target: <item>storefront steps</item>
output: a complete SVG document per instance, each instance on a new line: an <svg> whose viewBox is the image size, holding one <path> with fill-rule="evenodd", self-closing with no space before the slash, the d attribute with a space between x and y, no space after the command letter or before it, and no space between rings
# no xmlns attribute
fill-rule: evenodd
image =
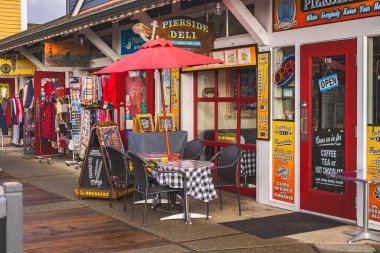
<svg viewBox="0 0 380 253"><path fill-rule="evenodd" d="M78 199L72 191L77 185L80 171L63 164L67 158L53 158L52 164L41 164L36 159L21 160L21 151L10 151L0 155L0 182L15 180L24 183L24 211L25 215L24 230L25 251L39 252L47 249L46 242L60 242L60 248L51 248L49 252L86 252L89 246L86 237L96 242L96 246L91 245L96 252L192 252L196 251L213 252L314 252L380 252L380 245L367 241L351 244L346 243L350 237L342 232L360 228L327 220L306 216L276 208L259 204L252 197L242 196L242 216L238 216L236 194L223 192L223 210L219 210L219 199L210 202L210 220L199 219L193 220L193 225L185 225L182 220L160 221L168 213L148 208L146 229L142 229L142 219L143 205L136 206L135 217L131 219L131 195L127 200L127 213L123 212L122 201L113 201L113 208L109 207L108 200L96 199ZM192 212L206 213L206 204L191 198L190 205ZM288 223L300 217L308 222L293 224ZM282 229L278 229L273 221L281 223ZM319 227L319 223L326 225ZM118 243L118 247L112 246ZM240 224L250 224L245 226Z"/></svg>

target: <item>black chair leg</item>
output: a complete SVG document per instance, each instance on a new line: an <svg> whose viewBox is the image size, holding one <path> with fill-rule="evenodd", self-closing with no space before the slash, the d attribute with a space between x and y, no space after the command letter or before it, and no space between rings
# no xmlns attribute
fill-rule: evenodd
<svg viewBox="0 0 380 253"><path fill-rule="evenodd" d="M123 197L124 211L125 213L126 211L126 205L127 191L127 185L125 188L125 192Z"/></svg>
<svg viewBox="0 0 380 253"><path fill-rule="evenodd" d="M238 185L236 186L238 201L239 215L240 217L241 215L241 209L240 194Z"/></svg>
<svg viewBox="0 0 380 253"><path fill-rule="evenodd" d="M110 187L109 200L109 205L112 209L112 183Z"/></svg>
<svg viewBox="0 0 380 253"><path fill-rule="evenodd" d="M144 210L143 219L143 228L145 228L146 218L147 204L147 195L146 193L145 198Z"/></svg>
<svg viewBox="0 0 380 253"><path fill-rule="evenodd" d="M222 197L221 190L219 187L219 193L220 199L219 197L220 203L220 210L223 210L222 201Z"/></svg>
<svg viewBox="0 0 380 253"><path fill-rule="evenodd" d="M133 198L132 205L132 217L134 217L134 209L136 194L136 190L134 190Z"/></svg>

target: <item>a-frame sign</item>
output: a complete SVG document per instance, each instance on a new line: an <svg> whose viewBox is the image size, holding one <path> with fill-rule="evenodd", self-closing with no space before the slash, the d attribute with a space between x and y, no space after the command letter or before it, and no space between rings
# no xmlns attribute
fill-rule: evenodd
<svg viewBox="0 0 380 253"><path fill-rule="evenodd" d="M75 194L79 197L108 198L111 193L113 199L119 198L125 194L124 188L119 188L111 187L110 172L108 160L105 150L105 146L111 146L123 152L125 151L122 143L117 125L112 122L106 122L104 123L99 123L92 127L82 167L77 189L75 189Z"/></svg>

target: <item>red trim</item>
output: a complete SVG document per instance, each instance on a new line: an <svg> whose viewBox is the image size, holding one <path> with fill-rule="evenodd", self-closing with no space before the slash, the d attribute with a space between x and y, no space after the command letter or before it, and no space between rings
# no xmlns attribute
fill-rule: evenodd
<svg viewBox="0 0 380 253"><path fill-rule="evenodd" d="M46 78L58 78L59 83L59 87L65 87L65 73L63 72L53 72L35 71L34 78L34 108L36 108L36 103L41 103L41 79ZM34 110L35 128L35 154L36 156L56 154L58 153L58 149L56 149L52 148L52 146L50 142L45 144L41 144L40 139L40 132L38 119L37 114L37 110ZM39 107L40 109L40 104ZM41 148L41 153L40 151Z"/></svg>
<svg viewBox="0 0 380 253"><path fill-rule="evenodd" d="M218 119L218 109L219 111L218 103L223 102L229 102L237 104L237 124L236 137L240 136L240 132L241 123L240 119L241 111L241 103L246 102L257 102L257 98L240 97L240 85L238 85L237 89L238 97L218 97L218 70L214 70L214 74L215 78L214 83L214 92L215 96L212 98L206 98L198 97L197 88L197 80L198 74L203 72L193 72L193 80L194 108L194 137L198 139L197 128L197 104L200 102L210 102L214 103L214 141L207 140L203 140L204 145L214 147L214 152L217 152L219 147L225 147L231 145L230 143L220 142L217 141ZM244 194L255 196L257 190L243 187L239 187L239 191ZM256 151L256 145L240 144L240 138L237 138L236 144L241 146L243 149ZM240 84L241 73L237 68L231 71L238 72L237 79L237 83ZM233 187L227 189L226 189L234 191Z"/></svg>
<svg viewBox="0 0 380 253"><path fill-rule="evenodd" d="M355 56L357 49L357 43L355 38L351 40L338 41L301 46L301 101L307 100L308 118L312 119L312 94L311 86L312 64L312 57L324 56L345 55L346 59L345 102L345 171L355 170L356 166L356 144L355 132L357 108L356 109L357 101L357 72ZM301 153L301 171L300 176L301 188L300 197L301 201L300 205L301 209L349 219L356 220L355 198L356 194L356 188L354 183L346 183L345 190L345 194L338 194L316 190L312 189L312 143L312 121L308 119L308 132L309 134L308 141L301 141L300 147Z"/></svg>

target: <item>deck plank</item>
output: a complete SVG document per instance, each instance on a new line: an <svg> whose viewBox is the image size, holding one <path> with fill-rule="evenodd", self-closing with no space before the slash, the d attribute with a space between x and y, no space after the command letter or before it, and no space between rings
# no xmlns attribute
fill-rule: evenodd
<svg viewBox="0 0 380 253"><path fill-rule="evenodd" d="M159 237L128 225L122 222L86 207L80 208L47 212L28 214L24 215L24 252L114 252L142 248L160 246L169 244L169 242Z"/></svg>

